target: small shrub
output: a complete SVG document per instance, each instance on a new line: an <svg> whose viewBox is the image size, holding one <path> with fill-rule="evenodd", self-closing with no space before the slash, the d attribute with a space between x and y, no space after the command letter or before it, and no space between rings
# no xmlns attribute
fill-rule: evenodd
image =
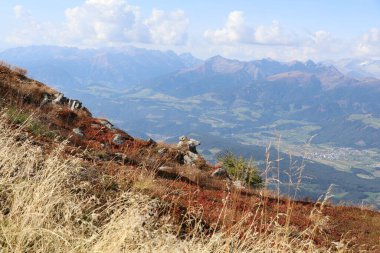
<svg viewBox="0 0 380 253"><path fill-rule="evenodd" d="M27 113L20 110L18 110L12 107L8 108L7 108L5 112L9 120L13 123L19 125L26 123L30 116L31 115Z"/></svg>
<svg viewBox="0 0 380 253"><path fill-rule="evenodd" d="M44 125L40 122L36 120L31 120L28 124L28 130L32 133L37 136L44 136L48 138L53 139L57 137L57 135L55 132L51 131Z"/></svg>
<svg viewBox="0 0 380 253"><path fill-rule="evenodd" d="M14 67L13 70L17 73L23 76L26 76L28 71L26 69L19 67Z"/></svg>
<svg viewBox="0 0 380 253"><path fill-rule="evenodd" d="M51 139L54 139L58 135L54 132L49 130L48 127L43 124L39 121L31 117L31 114L15 108L12 107L5 110L5 113L8 118L13 124L20 125L25 125L29 131L33 134L37 136L44 136Z"/></svg>
<svg viewBox="0 0 380 253"><path fill-rule="evenodd" d="M234 179L243 181L247 185L254 188L259 188L263 187L263 181L258 173L258 169L253 163L252 159L248 161L242 157L238 157L230 152L226 152L218 155L217 160L222 163L223 166L227 171Z"/></svg>
<svg viewBox="0 0 380 253"><path fill-rule="evenodd" d="M10 69L11 67L11 65L3 61L0 61L0 67L4 67Z"/></svg>

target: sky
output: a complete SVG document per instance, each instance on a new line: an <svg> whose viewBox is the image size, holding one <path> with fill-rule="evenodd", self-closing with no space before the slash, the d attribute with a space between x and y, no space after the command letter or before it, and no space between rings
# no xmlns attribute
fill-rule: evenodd
<svg viewBox="0 0 380 253"><path fill-rule="evenodd" d="M47 1L37 0L0 0L0 51L19 46L38 45L48 45L71 46L83 48L120 47L129 45L146 48L164 50L172 50L178 53L191 52L194 56L204 59L215 55L244 60L267 58L286 61L311 59L316 61L335 60L346 58L359 58L380 59L380 0L265 0L260 1L252 0L154 0L51 0Z"/></svg>

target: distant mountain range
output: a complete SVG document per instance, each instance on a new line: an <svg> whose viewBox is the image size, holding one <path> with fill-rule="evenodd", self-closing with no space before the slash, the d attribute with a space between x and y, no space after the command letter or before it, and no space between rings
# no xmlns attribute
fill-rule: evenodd
<svg viewBox="0 0 380 253"><path fill-rule="evenodd" d="M80 49L67 47L47 46L31 46L26 47L10 49L0 53L0 59L4 60L11 63L22 66L28 70L31 77L38 77L41 81L47 82L65 89L77 89L83 87L94 85L99 85L116 88L125 88L132 84L181 69L192 66L202 62L189 54L178 55L171 51L163 51L141 49L133 47L94 49Z"/></svg>
<svg viewBox="0 0 380 253"><path fill-rule="evenodd" d="M133 135L174 142L183 133L202 140L202 153L211 160L219 152L227 148L245 155L252 154L260 163L263 159L263 147L271 142L275 143L281 137L281 151L306 158L312 183L305 185L305 191L314 192L316 197L331 184L337 185L340 200L365 201L380 206L380 141L380 83L377 70L379 61L348 60L331 63L299 62L282 62L266 59L245 62L216 56L204 61L197 59L189 54L178 55L172 51L164 52L130 47L119 49L85 49L38 46L12 49L0 53L0 59L28 69L31 76L53 86L57 86L71 97L81 99L97 116L105 116ZM359 185L363 188L355 192Z"/></svg>
<svg viewBox="0 0 380 253"><path fill-rule="evenodd" d="M239 104L245 104L245 111L260 113L259 118L247 117L248 122L243 123L241 127L249 126L261 127L279 120L298 121L304 121L320 127L311 134L316 135L313 140L320 143L327 142L334 143L339 146L351 146L355 147L364 146L375 148L380 146L380 139L376 138L380 133L379 126L375 123L380 117L380 80L372 78L361 80L352 78L343 74L334 67L315 63L311 61L283 63L267 59L249 62L243 62L231 60L216 56L195 67L185 69L157 78L142 83L140 89L149 89L156 92L178 98L187 99L198 96L208 95L222 104L226 108L232 108ZM240 125L239 119L226 121ZM208 105L207 110L214 108ZM216 103L217 107L221 105Z"/></svg>
<svg viewBox="0 0 380 253"><path fill-rule="evenodd" d="M171 111L169 118L174 115L181 115L181 109L174 111L179 104L184 103L194 109L190 112L199 119L204 107L210 110L233 110L244 108L244 112L221 115L220 120L231 126L227 132L240 132L248 126L252 128L263 127L278 120L303 121L318 128L311 132L315 142L320 143L329 142L341 146L376 148L380 146L380 138L373 138L380 135L380 128L377 124L380 119L380 81L375 78L357 78L344 74L332 65L306 61L280 62L269 59L265 59L246 62L227 59L217 55L203 62L189 54L178 55L171 51L163 52L132 47L95 49L83 49L49 46L34 46L7 50L0 54L0 58L8 62L28 69L31 77L36 78L59 88L71 96L79 96L82 100L90 102L93 110L115 118L122 124L125 120L122 112L110 116L114 109L108 102L130 102L137 99L143 104L143 109L149 109L136 118L143 121L147 118L166 116L162 110L155 112L147 103L159 109L162 104L181 100L167 110ZM338 67L347 71L364 74L376 69L378 61L346 61L339 62ZM177 126L182 132L189 129ZM123 126L131 129L132 124ZM198 115L195 108L201 109ZM156 134L165 134L160 130ZM245 112L254 113L255 117Z"/></svg>
<svg viewBox="0 0 380 253"><path fill-rule="evenodd" d="M356 78L361 79L370 77L375 78L380 78L380 60L360 59L342 59L344 60L334 61L330 63L334 65L338 68L338 69L347 75Z"/></svg>

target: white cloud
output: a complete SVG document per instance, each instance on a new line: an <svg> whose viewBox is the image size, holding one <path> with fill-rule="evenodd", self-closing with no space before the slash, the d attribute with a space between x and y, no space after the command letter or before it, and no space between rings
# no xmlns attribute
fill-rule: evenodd
<svg viewBox="0 0 380 253"><path fill-rule="evenodd" d="M285 35L283 29L278 21L273 21L270 26L266 26L262 25L255 27L247 25L245 21L244 14L242 11L234 11L228 14L227 20L223 28L212 30L206 30L204 33L204 37L208 40L216 44L240 43L247 44L257 44L280 45L288 45L293 43L290 35Z"/></svg>
<svg viewBox="0 0 380 253"><path fill-rule="evenodd" d="M16 31L10 36L6 40L11 43L24 44L34 43L53 44L84 46L106 46L121 45L127 43L148 43L169 45L174 44L176 45L185 43L187 36L188 20L182 10L170 12L166 12L158 10L153 10L151 17L144 18L141 13L139 7L130 5L125 0L86 0L82 5L67 9L65 12L65 21L60 24L37 22L30 13L25 10L22 6L18 5L14 7L14 13L17 18L24 21L24 27ZM22 18L28 16L28 20Z"/></svg>
<svg viewBox="0 0 380 253"><path fill-rule="evenodd" d="M154 9L150 18L146 19L143 23L148 27L151 39L154 44L175 45L184 44L187 39L187 34L186 32L189 25L189 21L186 17L184 11L178 10L172 12L166 13L160 10Z"/></svg>
<svg viewBox="0 0 380 253"><path fill-rule="evenodd" d="M337 38L329 32L325 30L319 30L314 32L307 38L302 39L299 46L302 50L305 56L306 57L323 59L331 57L332 54L336 57L343 57L343 55L349 53L350 47L347 42Z"/></svg>
<svg viewBox="0 0 380 253"><path fill-rule="evenodd" d="M350 43L337 38L327 30L320 30L307 34L300 35L288 32L281 26L280 22L275 20L269 25L247 25L244 17L244 13L240 11L234 11L228 14L226 22L222 28L204 31L204 38L208 41L214 44L214 48L227 57L236 57L241 59L264 58L269 57L280 60L306 60L310 59L319 60L325 60L329 58L333 55L338 58L346 56L350 54Z"/></svg>
<svg viewBox="0 0 380 253"><path fill-rule="evenodd" d="M13 9L15 17L18 19L22 19L23 18L28 17L30 16L30 12L29 14L22 5L15 5Z"/></svg>
<svg viewBox="0 0 380 253"><path fill-rule="evenodd" d="M213 30L206 30L204 33L204 37L209 40L215 43L225 43L238 42L243 41L249 32L247 31L248 27L245 26L244 17L243 12L239 11L234 11L229 14L226 22L224 27L219 29Z"/></svg>
<svg viewBox="0 0 380 253"><path fill-rule="evenodd" d="M265 34L260 38L260 42L252 43L235 42L215 44L211 46L206 44L202 47L194 48L194 51L199 54L205 54L208 56L212 56L216 54L220 54L228 58L232 58L244 60L260 59L268 57L277 60L285 61L298 60L305 61L311 59L317 61L330 59L333 57L336 59L346 57L351 54L350 49L350 43L339 39L329 32L324 30L320 30L309 34L304 34L304 36L296 35L292 36L289 44L284 44L276 43L269 35ZM266 41L271 41L271 43L263 43ZM277 26L273 23L273 27ZM272 31L276 31L275 27ZM257 37L255 41L259 41Z"/></svg>
<svg viewBox="0 0 380 253"><path fill-rule="evenodd" d="M377 28L373 28L369 30L369 31L362 35L359 41L354 49L356 54L360 56L365 56L380 57L380 30Z"/></svg>

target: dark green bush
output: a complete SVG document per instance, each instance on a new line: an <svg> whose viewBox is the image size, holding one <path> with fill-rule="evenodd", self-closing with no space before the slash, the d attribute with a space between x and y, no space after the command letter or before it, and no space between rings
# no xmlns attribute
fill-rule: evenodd
<svg viewBox="0 0 380 253"><path fill-rule="evenodd" d="M249 160L245 160L242 156L238 157L230 152L225 152L218 155L217 159L232 177L236 180L240 180L250 187L255 188L259 188L263 187L263 180L259 175L257 166L254 165L253 159Z"/></svg>

